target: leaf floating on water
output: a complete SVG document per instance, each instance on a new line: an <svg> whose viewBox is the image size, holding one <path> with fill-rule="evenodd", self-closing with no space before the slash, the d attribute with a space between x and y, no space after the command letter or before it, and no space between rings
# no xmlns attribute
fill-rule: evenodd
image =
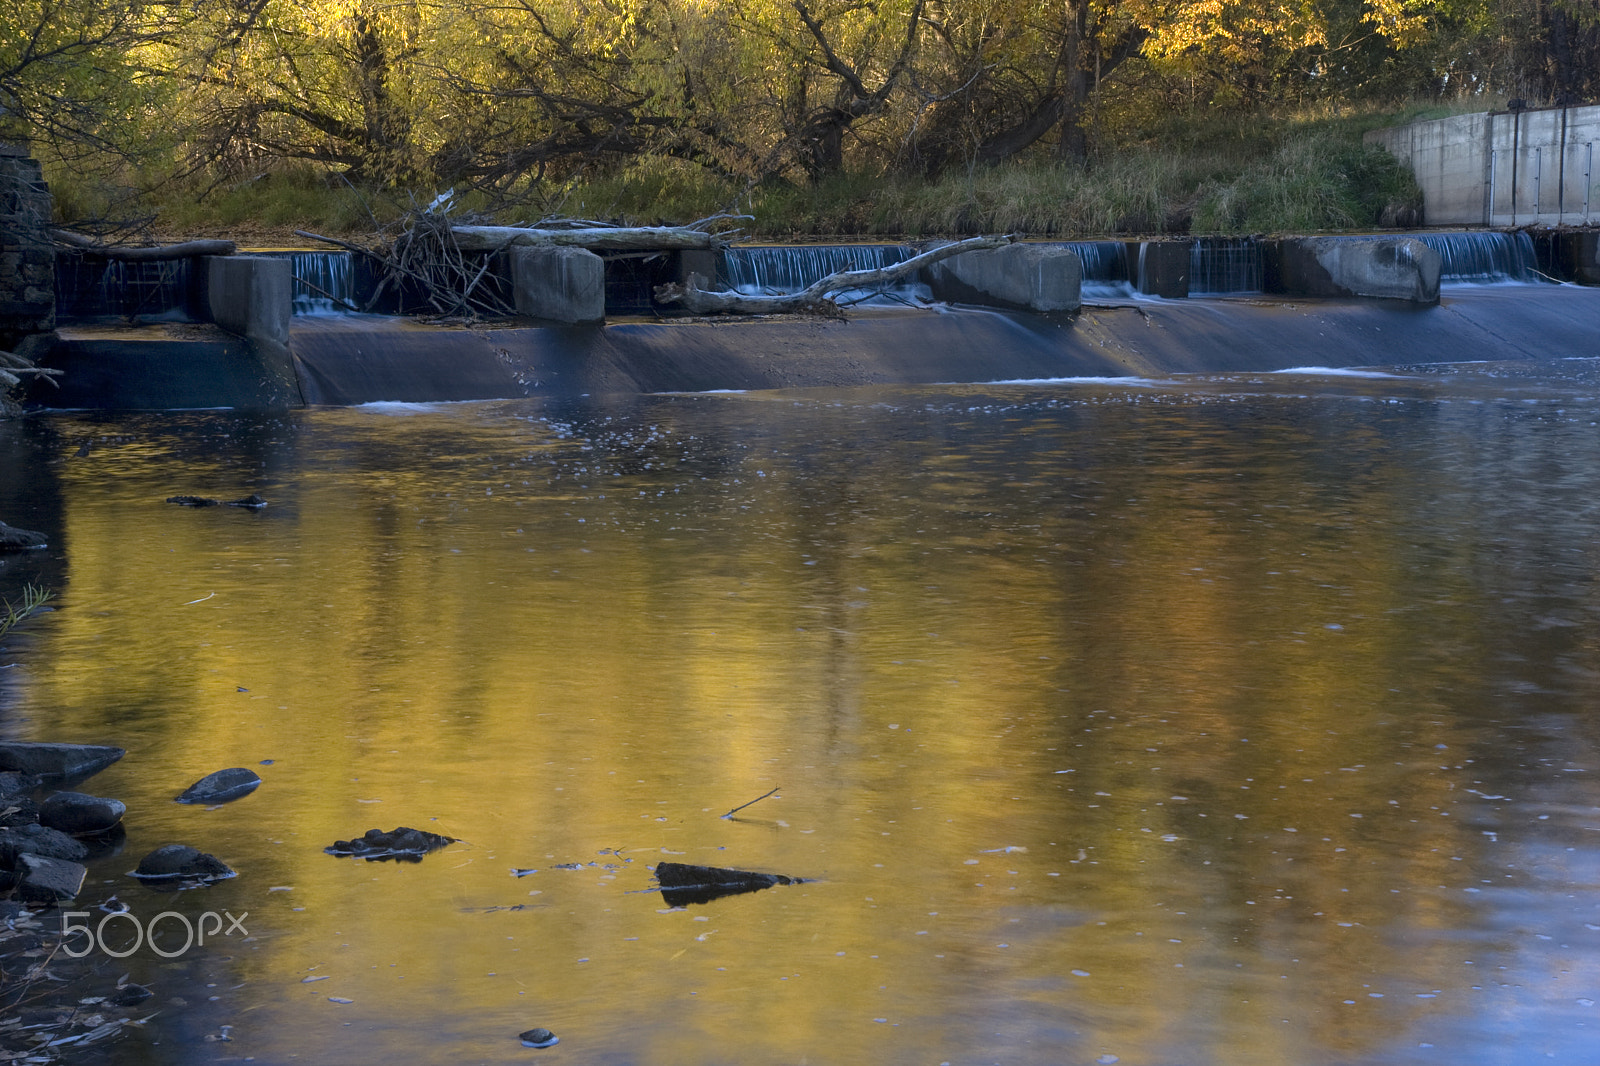
<svg viewBox="0 0 1600 1066"><path fill-rule="evenodd" d="M311 975L302 979L301 983L312 983L330 979L331 975Z"/></svg>
<svg viewBox="0 0 1600 1066"><path fill-rule="evenodd" d="M539 872L537 868L514 868L511 871L513 877L521 878Z"/></svg>
<svg viewBox="0 0 1600 1066"><path fill-rule="evenodd" d="M327 1001L340 1004L350 1004L354 1002L353 1000L345 997L330 996Z"/></svg>

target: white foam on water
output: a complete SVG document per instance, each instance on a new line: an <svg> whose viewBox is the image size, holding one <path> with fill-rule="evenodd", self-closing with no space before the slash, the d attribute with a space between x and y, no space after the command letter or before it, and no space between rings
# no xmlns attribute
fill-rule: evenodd
<svg viewBox="0 0 1600 1066"><path fill-rule="evenodd" d="M1393 379L1407 377L1402 375L1379 371L1356 368L1342 368L1311 366L1278 369L1270 373L1279 374L1314 375L1319 376Z"/></svg>
<svg viewBox="0 0 1600 1066"><path fill-rule="evenodd" d="M425 403L394 401L376 401L357 405L354 405L355 409L374 413L392 415L405 415L428 412L436 410L442 405L438 403Z"/></svg>
<svg viewBox="0 0 1600 1066"><path fill-rule="evenodd" d="M1007 379L985 382L990 385L1049 385L1068 384L1130 386L1147 388L1173 384L1173 382L1138 377L1074 376L1069 377Z"/></svg>

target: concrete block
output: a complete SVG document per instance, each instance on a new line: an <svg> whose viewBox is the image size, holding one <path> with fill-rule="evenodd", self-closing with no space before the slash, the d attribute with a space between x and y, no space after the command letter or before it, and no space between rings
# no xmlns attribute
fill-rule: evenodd
<svg viewBox="0 0 1600 1066"><path fill-rule="evenodd" d="M1134 284L1140 293L1167 298L1186 298L1189 294L1191 241L1147 241L1138 243Z"/></svg>
<svg viewBox="0 0 1600 1066"><path fill-rule="evenodd" d="M516 247L510 250L511 278L515 308L519 314L565 323L590 323L603 321L605 316L605 264L601 257L585 249L566 247Z"/></svg>
<svg viewBox="0 0 1600 1066"><path fill-rule="evenodd" d="M1389 237L1311 237L1285 239L1279 243L1268 269L1268 288L1289 295L1321 297L1360 296L1401 300L1421 304L1437 304L1442 263L1439 254L1415 238Z"/></svg>
<svg viewBox="0 0 1600 1066"><path fill-rule="evenodd" d="M207 301L212 321L226 330L254 341L280 346L287 346L292 308L292 266L287 258L247 256L211 256L206 258Z"/></svg>
<svg viewBox="0 0 1600 1066"><path fill-rule="evenodd" d="M1018 243L999 248L964 253L932 265L925 271L935 299L1045 313L1078 311L1081 304L1082 266L1076 254L1069 249L1053 245Z"/></svg>
<svg viewBox="0 0 1600 1066"><path fill-rule="evenodd" d="M1556 261L1561 274L1582 285L1600 285L1600 230L1564 231L1556 235Z"/></svg>

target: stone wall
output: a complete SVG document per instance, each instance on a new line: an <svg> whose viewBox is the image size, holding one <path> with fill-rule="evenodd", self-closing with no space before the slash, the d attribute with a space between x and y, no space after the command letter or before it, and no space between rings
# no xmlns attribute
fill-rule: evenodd
<svg viewBox="0 0 1600 1066"><path fill-rule="evenodd" d="M55 324L54 255L47 231L51 221L51 198L37 162L28 157L27 149L0 142L0 348L12 351L25 335L52 331Z"/></svg>

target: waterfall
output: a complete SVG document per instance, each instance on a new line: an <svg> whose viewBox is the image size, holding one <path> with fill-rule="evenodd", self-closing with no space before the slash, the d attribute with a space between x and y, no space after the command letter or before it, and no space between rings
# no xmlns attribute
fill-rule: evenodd
<svg viewBox="0 0 1600 1066"><path fill-rule="evenodd" d="M1200 237L1191 242L1189 295L1214 295L1236 293L1257 293L1263 291L1263 260L1260 242L1253 238Z"/></svg>
<svg viewBox="0 0 1600 1066"><path fill-rule="evenodd" d="M292 314L299 315L347 313L354 301L352 259L350 252L319 252L297 252L290 255L293 280Z"/></svg>
<svg viewBox="0 0 1600 1066"><path fill-rule="evenodd" d="M775 295L796 292L834 272L880 268L902 262L915 254L915 250L905 245L813 245L809 246L784 246L730 247L723 252L719 271L722 278L730 287L741 293L757 295ZM925 284L906 279L881 291L875 289L837 293L834 297L842 303L893 303L928 302L932 294Z"/></svg>
<svg viewBox="0 0 1600 1066"><path fill-rule="evenodd" d="M1126 244L1118 241L1061 242L1059 246L1069 249L1077 255L1082 266L1082 295L1086 298L1119 298L1131 296L1134 291L1130 277Z"/></svg>
<svg viewBox="0 0 1600 1066"><path fill-rule="evenodd" d="M1527 232L1460 232L1456 233L1417 233L1411 235L1439 253L1442 261L1441 282L1534 282L1540 279L1532 237Z"/></svg>
<svg viewBox="0 0 1600 1066"><path fill-rule="evenodd" d="M107 317L176 320L191 320L192 278L192 261L188 259L164 261L128 261L65 253L57 257L56 275L57 315L66 319Z"/></svg>

